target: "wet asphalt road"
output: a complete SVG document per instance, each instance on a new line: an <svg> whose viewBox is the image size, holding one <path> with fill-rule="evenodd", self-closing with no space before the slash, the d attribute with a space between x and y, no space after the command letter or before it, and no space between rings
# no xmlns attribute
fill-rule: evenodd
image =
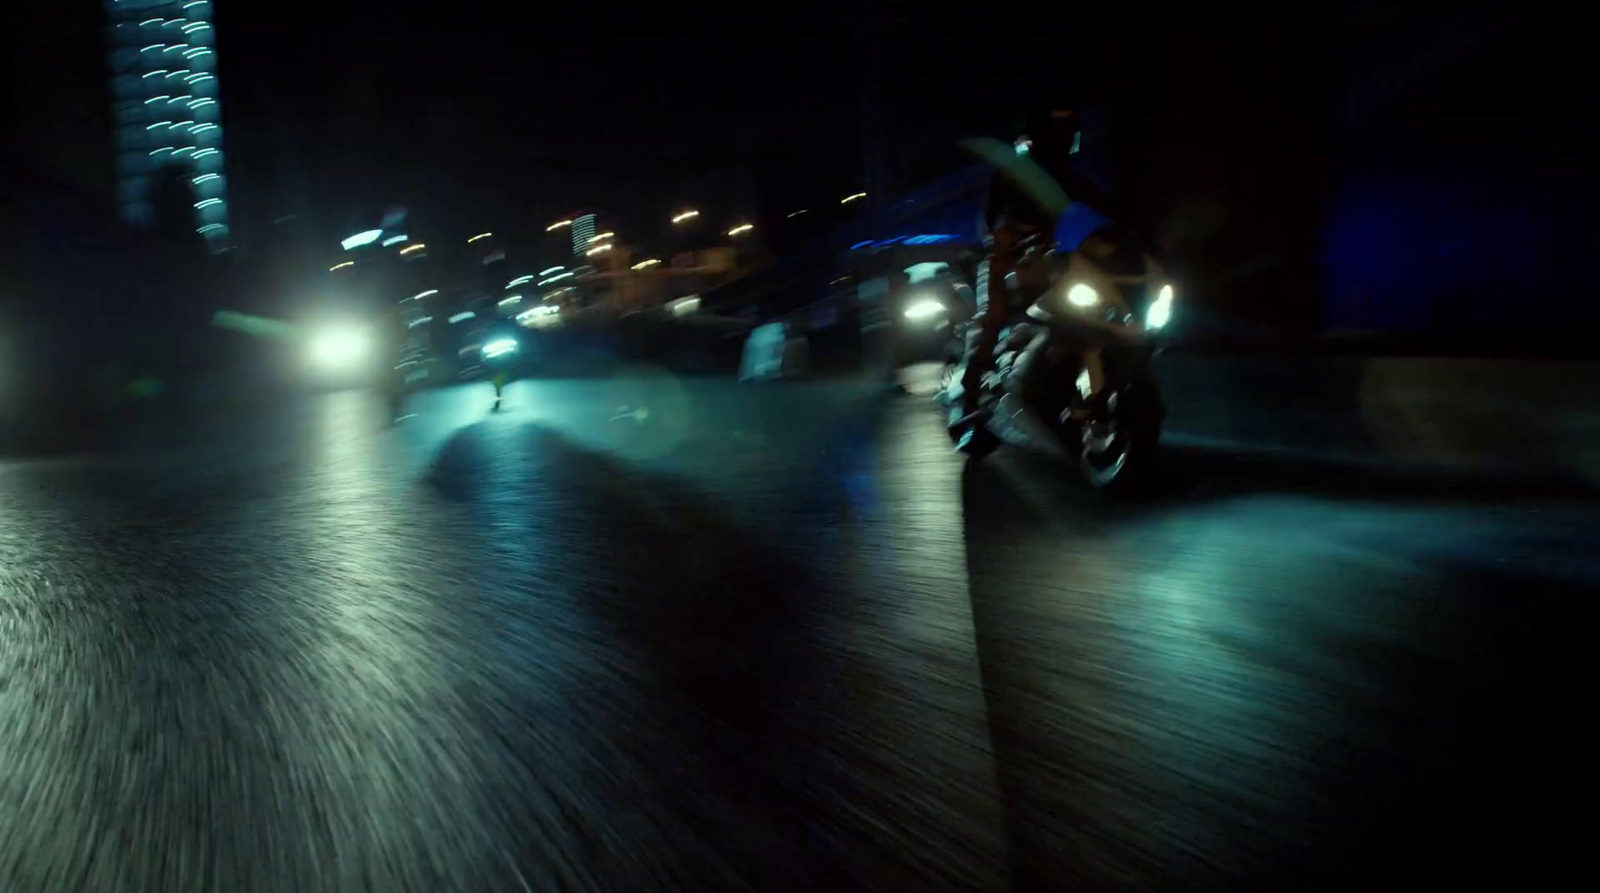
<svg viewBox="0 0 1600 893"><path fill-rule="evenodd" d="M1170 482L1155 498L1119 503L1084 493L1055 461L1005 452L971 469L951 454L928 403L844 384L741 386L644 375L612 381L516 383L497 414L484 388L425 394L394 430L365 396L346 392L165 435L119 455L0 463L0 890L651 890L1411 889L1477 881L1542 886L1585 864L1593 830L1597 514L1591 500L1175 451Z"/></svg>

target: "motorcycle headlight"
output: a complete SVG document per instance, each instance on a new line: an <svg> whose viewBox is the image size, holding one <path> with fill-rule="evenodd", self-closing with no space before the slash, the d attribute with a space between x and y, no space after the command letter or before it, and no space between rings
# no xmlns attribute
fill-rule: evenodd
<svg viewBox="0 0 1600 893"><path fill-rule="evenodd" d="M1170 320L1172 304L1175 294L1173 287L1169 284L1165 284L1159 289L1156 299L1147 307L1145 323L1147 329L1160 329Z"/></svg>
<svg viewBox="0 0 1600 893"><path fill-rule="evenodd" d="M1098 294L1094 288L1084 283L1076 283L1069 288L1066 296L1069 303L1078 307L1092 307L1099 302Z"/></svg>

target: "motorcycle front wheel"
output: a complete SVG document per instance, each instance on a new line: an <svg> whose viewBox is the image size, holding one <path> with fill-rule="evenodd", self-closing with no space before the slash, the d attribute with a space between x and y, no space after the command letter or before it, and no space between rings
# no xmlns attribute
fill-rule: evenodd
<svg viewBox="0 0 1600 893"><path fill-rule="evenodd" d="M1155 464L1163 412L1153 384L1145 383L1141 387L1122 389L1113 395L1110 404L1113 418L1110 431L1099 436L1087 425L1076 425L1079 447L1079 470L1085 482L1095 489L1127 489L1152 476Z"/></svg>

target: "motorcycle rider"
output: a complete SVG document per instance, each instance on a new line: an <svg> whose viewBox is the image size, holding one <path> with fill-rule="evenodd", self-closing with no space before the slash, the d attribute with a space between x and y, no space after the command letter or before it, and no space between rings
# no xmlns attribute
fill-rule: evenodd
<svg viewBox="0 0 1600 893"><path fill-rule="evenodd" d="M1107 194L1072 162L1081 135L1079 113L1067 103L1048 103L1028 114L1025 137L1017 142L1017 158L1001 165L991 180L985 218L991 239L986 300L981 302L977 329L968 337L963 388L962 412L951 428L971 427L979 415L979 396L984 378L992 369L999 334L1008 322L1015 306L1031 304L1051 283L1047 254L1053 247L1058 219L1070 204L1085 204L1089 209L1111 210ZM1085 350L1084 363L1090 378L1089 417L1094 418L1103 381L1098 348ZM1077 246L1061 246L1063 250L1086 250L1096 257L1112 253L1119 247L1111 233L1097 230ZM1007 278L1014 272L1017 286L1014 294Z"/></svg>

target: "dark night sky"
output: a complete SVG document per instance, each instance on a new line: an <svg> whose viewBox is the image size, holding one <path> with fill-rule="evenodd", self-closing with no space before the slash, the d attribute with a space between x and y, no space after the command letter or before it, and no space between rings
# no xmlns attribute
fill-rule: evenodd
<svg viewBox="0 0 1600 893"><path fill-rule="evenodd" d="M946 164L955 137L1005 127L1015 111L998 114L979 98L1039 80L1037 68L1068 42L1059 36L990 17L956 26L884 13L720 17L690 12L644 14L590 3L561 11L472 0L437 5L359 0L334 4L218 0L216 16L231 190L239 232L286 213L302 213L336 230L376 207L398 202L446 233L489 228L516 233L580 206L647 223L683 203L702 207L716 220L829 202L860 188L861 87L874 63L882 76L890 183ZM11 9L12 129L55 174L103 194L111 171L98 0L64 0L48 9ZM43 32L60 38L48 46L28 37Z"/></svg>
<svg viewBox="0 0 1600 893"><path fill-rule="evenodd" d="M280 4L241 4L219 11L218 28L240 210L265 215L271 202L317 200L324 212L398 200L436 223L469 230L531 226L581 206L647 222L687 203L728 219L829 201L860 188L859 137L862 85L869 61L883 73L889 131L905 145L929 135L944 147L985 113L973 88L999 69L975 65L972 32L887 16L787 15L769 18L652 13L587 5L563 13L473 0L419 6L365 1L322 6L310 17L283 16ZM922 134L931 120L946 132Z"/></svg>

